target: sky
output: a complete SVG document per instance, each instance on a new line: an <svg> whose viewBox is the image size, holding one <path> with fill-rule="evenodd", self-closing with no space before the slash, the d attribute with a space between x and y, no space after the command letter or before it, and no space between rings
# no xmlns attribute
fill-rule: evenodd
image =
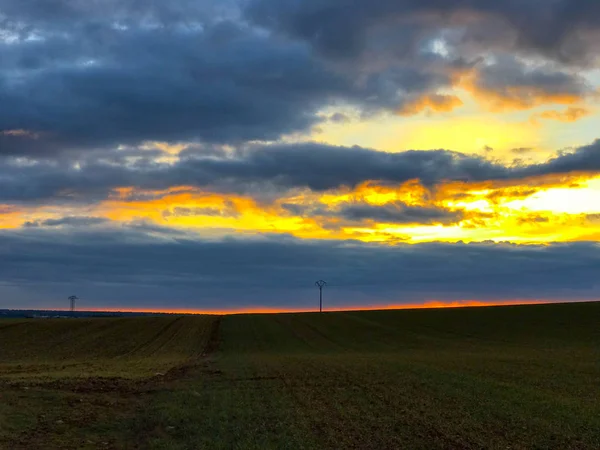
<svg viewBox="0 0 600 450"><path fill-rule="evenodd" d="M315 280L325 279L325 307L331 309L599 300L600 289L600 2L594 0L199 0L0 0L0 308L66 308L69 295L78 295L81 309L188 311L270 311L314 309L319 303Z"/></svg>

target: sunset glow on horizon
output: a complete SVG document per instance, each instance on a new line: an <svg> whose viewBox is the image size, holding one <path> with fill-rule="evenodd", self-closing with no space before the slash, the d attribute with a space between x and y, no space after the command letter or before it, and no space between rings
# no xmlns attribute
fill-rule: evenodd
<svg viewBox="0 0 600 450"><path fill-rule="evenodd" d="M492 301L489 302L468 300L470 301L454 301L450 302L438 301L426 301L420 304L395 304L359 306L338 306L331 308L325 308L322 312L380 311L387 310L437 309L450 308L482 307L505 306L521 306L560 303L573 303L564 301L522 300L514 300ZM182 309L178 308L172 309L167 309L145 308L141 307L139 308L96 308L84 309L81 311L90 312L129 313L140 313L196 315L226 315L249 314L269 314L292 313L311 313L318 312L318 308L265 308L255 307L239 309L210 310L192 309ZM59 308L57 311L66 311L68 310Z"/></svg>

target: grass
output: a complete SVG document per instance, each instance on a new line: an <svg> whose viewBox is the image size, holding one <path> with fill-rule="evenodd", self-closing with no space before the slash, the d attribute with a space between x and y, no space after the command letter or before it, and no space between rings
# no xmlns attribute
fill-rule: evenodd
<svg viewBox="0 0 600 450"><path fill-rule="evenodd" d="M208 316L182 317L155 317L125 318L20 320L0 322L0 339L2 339L0 357L0 379L87 377L116 377L139 378L167 370L187 360L200 356L208 339L214 319Z"/></svg>
<svg viewBox="0 0 600 450"><path fill-rule="evenodd" d="M153 392L167 388L170 382L189 366L195 364L206 350L218 318L205 316L159 317L80 319L8 320L0 322L0 449L107 448L136 448L140 438L131 434L131 419L137 415Z"/></svg>
<svg viewBox="0 0 600 450"><path fill-rule="evenodd" d="M0 322L0 378L8 383L0 395L12 401L0 403L0 448L46 448L26 440L40 414L53 414L50 425L61 419L60 430L44 429L43 438L67 448L94 448L103 438L107 448L188 449L280 448L441 449L489 448L534 449L600 449L600 348L600 303L430 310L349 312L316 314L239 315L222 318L190 317L183 319L102 319L107 323L63 321ZM82 402L77 387L89 382L89 372L76 369L95 357L91 367L100 373L124 375L130 384L107 385L107 392L86 391ZM76 405L96 402L94 417L84 417L72 424L62 418L70 401ZM165 370L170 364L174 376L151 377L153 370ZM66 345L63 337L81 335L82 344ZM23 351L17 351L6 337L22 341ZM74 376L78 381L61 390L61 383ZM41 336L59 336L52 342L39 343ZM94 340L90 330L110 345ZM53 380L36 386L39 378ZM131 342L123 343L123 336L131 336ZM23 368L35 367L32 375ZM217 350L202 358L205 351Z"/></svg>

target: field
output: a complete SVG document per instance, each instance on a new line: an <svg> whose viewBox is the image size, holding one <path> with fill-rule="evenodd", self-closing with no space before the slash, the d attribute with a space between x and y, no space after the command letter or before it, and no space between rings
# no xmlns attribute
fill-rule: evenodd
<svg viewBox="0 0 600 450"><path fill-rule="evenodd" d="M105 448L136 448L140 443L139 439L131 434L130 421L134 418L152 393L167 386L196 364L211 347L218 324L218 318L204 316L154 317L130 318L9 320L0 321L0 449Z"/></svg>
<svg viewBox="0 0 600 450"><path fill-rule="evenodd" d="M165 317L148 318L0 321L0 448L148 448L152 449L251 448L463 449L508 448L600 449L600 303L503 307L301 314Z"/></svg>

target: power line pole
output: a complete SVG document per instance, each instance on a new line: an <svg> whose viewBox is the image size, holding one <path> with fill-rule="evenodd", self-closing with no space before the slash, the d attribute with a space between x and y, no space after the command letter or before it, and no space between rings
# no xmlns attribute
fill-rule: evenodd
<svg viewBox="0 0 600 450"><path fill-rule="evenodd" d="M319 289L319 311L322 312L322 292L324 285L325 287L327 283L325 281L321 280L317 281L316 280L315 284Z"/></svg>
<svg viewBox="0 0 600 450"><path fill-rule="evenodd" d="M73 312L75 311L75 303L78 299L75 295L68 297L68 299L70 302L70 311Z"/></svg>

